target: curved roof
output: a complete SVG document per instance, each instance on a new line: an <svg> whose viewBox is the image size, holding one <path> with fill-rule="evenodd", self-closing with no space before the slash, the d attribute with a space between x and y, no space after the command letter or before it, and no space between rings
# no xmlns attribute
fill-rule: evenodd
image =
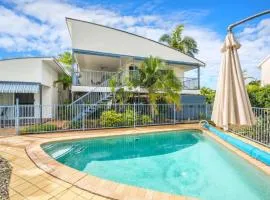
<svg viewBox="0 0 270 200"><path fill-rule="evenodd" d="M80 51L85 53L87 52L90 54L101 54L115 56L128 56L140 58L144 58L150 56L150 55L160 57L160 58L170 62L174 62L178 64L198 66L205 66L205 63L197 59L180 52L177 50L166 45L144 37L131 33L117 29L109 27L94 23L71 18L66 18L67 24L72 42L72 48L78 52Z"/></svg>

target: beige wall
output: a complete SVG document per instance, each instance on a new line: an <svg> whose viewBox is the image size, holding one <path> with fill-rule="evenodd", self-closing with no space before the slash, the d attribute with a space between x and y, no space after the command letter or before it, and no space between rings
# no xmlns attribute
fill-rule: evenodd
<svg viewBox="0 0 270 200"><path fill-rule="evenodd" d="M262 86L269 85L270 83L270 58L268 58L261 66L261 82Z"/></svg>

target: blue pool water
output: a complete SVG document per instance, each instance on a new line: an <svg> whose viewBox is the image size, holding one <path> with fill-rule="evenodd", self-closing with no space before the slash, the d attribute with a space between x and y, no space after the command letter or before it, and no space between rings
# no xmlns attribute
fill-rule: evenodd
<svg viewBox="0 0 270 200"><path fill-rule="evenodd" d="M232 200L236 199L255 200L259 199L264 200L270 199L270 177L254 167L250 164L211 139L199 131L192 130L184 131L166 132L140 135L111 137L90 139L62 142L46 144L42 147L47 153L60 162L71 167L96 176L118 182L169 193L191 196L209 200L224 199Z"/></svg>

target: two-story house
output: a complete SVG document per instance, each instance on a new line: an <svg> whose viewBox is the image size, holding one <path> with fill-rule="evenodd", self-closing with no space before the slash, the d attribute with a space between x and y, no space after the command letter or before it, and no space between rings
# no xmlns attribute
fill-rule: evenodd
<svg viewBox="0 0 270 200"><path fill-rule="evenodd" d="M122 73L132 75L136 69L144 59L150 56L158 57L165 61L175 72L181 81L183 89L181 93L182 99L182 103L203 103L203 97L199 96L200 84L200 68L206 65L202 61L184 54L170 47L147 38L117 29L101 25L75 19L67 18L66 20L72 43L72 50L75 62L73 66L73 80L72 91L74 98L74 103L82 104L85 103L94 104L111 98L110 89L108 85L108 81L112 76L116 76L121 80ZM194 70L195 77L187 77L186 73L192 70ZM145 90L140 91L145 93Z"/></svg>

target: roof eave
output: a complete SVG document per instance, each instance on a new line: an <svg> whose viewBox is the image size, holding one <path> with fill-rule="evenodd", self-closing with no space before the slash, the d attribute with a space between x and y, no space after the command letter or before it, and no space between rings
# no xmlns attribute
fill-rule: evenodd
<svg viewBox="0 0 270 200"><path fill-rule="evenodd" d="M178 52L179 53L183 54L199 62L201 64L196 64L202 66L203 68L206 64L200 60L196 58L181 52L178 50L174 48L164 44L148 38L132 33L122 30L107 26L91 22L83 20L73 18L69 17L66 17L66 21L69 32L70 38L71 36L71 32L70 28L69 21L77 21L79 22L86 23L99 26L102 27L111 29L117 31L123 32L127 34L142 38L153 42L163 46L174 50Z"/></svg>

